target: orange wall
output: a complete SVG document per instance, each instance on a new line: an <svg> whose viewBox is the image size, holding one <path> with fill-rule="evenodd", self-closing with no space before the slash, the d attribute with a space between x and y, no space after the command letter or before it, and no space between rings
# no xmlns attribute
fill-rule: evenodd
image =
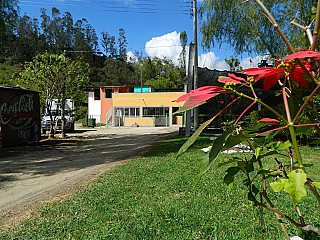
<svg viewBox="0 0 320 240"><path fill-rule="evenodd" d="M101 115L100 119L101 123L106 123L106 118L108 113L108 118L111 117L112 111L112 98L105 98L105 92L106 88L108 90L113 89L113 92L115 92L111 95L117 95L120 91L122 95L123 92L128 92L130 88L126 87L119 87L115 86L117 87L101 87L100 90L101 108Z"/></svg>

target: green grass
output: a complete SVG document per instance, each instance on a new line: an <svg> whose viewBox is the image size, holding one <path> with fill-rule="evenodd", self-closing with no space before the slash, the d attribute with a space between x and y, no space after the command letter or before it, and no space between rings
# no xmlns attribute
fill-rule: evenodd
<svg viewBox="0 0 320 240"><path fill-rule="evenodd" d="M236 183L232 191L228 191L222 180L225 173L225 168L209 171L197 186L193 188L199 169L198 163L203 154L195 149L211 144L206 139L197 140L196 147L191 149L188 153L176 160L176 152L186 139L173 139L164 141L145 155L131 162L111 170L102 175L87 188L64 201L45 205L38 210L31 219L14 228L0 234L0 239L86 239L122 239L126 240L135 239L217 239L222 240L243 239L271 239L285 239L272 213L266 213L266 232L261 228L258 209L254 208L246 198L246 191ZM312 204L304 214L308 214L308 220L319 227L320 214L315 202L309 197L304 200L302 205ZM293 208L289 198L284 195L275 201L290 212ZM302 150L310 160L319 158L318 148L307 148ZM312 173L319 178L319 159L316 164ZM297 229L288 227L290 235L301 234ZM220 159L231 157L228 155L220 155Z"/></svg>

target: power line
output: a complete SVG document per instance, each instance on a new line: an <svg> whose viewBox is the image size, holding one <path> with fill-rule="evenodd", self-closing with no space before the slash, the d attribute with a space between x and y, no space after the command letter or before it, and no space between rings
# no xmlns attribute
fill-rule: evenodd
<svg viewBox="0 0 320 240"><path fill-rule="evenodd" d="M133 9L142 9L146 7L146 6L155 7L160 6L159 4L151 3L150 2L146 3L141 3L141 2L133 4L128 5L126 4L122 4L118 2L114 2L94 1L69 1L68 3L62 2L47 2L37 1L21 0L20 2L22 6L25 6L27 3L29 7L30 6L47 5L45 6L52 5L62 6L79 7L108 7L112 8L116 7L118 8ZM182 8L187 9L189 5L181 5L181 3L178 5L173 5L171 1L170 5L162 5L162 7L165 6L170 6L167 8L162 9L156 8L153 10L165 10L180 9ZM97 3L97 5L91 5L95 3ZM84 4L89 4L87 5L82 5Z"/></svg>
<svg viewBox="0 0 320 240"><path fill-rule="evenodd" d="M159 14L180 15L189 15L189 10L177 9L178 10L171 9L167 9L161 8L163 9L155 8L141 8L143 7L137 8L129 8L113 6L99 6L101 7L95 10L98 11L110 12L123 13L128 13L149 14ZM82 6L78 5L77 6L70 4L64 4L64 5L56 6L58 7L64 6L71 7L83 7L88 8L91 6L81 5ZM21 6L26 7L34 7L37 5L31 4L20 4ZM41 7L45 8L48 7L53 7L57 5L42 5Z"/></svg>

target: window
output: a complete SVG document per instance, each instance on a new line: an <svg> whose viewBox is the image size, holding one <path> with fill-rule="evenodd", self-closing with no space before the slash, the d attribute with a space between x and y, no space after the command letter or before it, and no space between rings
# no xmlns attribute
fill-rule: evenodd
<svg viewBox="0 0 320 240"><path fill-rule="evenodd" d="M127 107L119 108L119 107L117 108L116 106L115 110L116 114L117 112L121 112L123 116L128 117L134 118L135 117L140 117L140 108L138 107Z"/></svg>
<svg viewBox="0 0 320 240"><path fill-rule="evenodd" d="M94 89L94 100L100 100L100 89Z"/></svg>
<svg viewBox="0 0 320 240"><path fill-rule="evenodd" d="M105 98L112 98L113 89L105 89Z"/></svg>
<svg viewBox="0 0 320 240"><path fill-rule="evenodd" d="M169 113L169 108L167 107L143 107L143 117L161 116L167 116Z"/></svg>

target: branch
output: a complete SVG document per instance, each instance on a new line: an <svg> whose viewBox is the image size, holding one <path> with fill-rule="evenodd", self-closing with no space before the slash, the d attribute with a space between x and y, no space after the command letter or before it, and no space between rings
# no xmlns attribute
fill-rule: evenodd
<svg viewBox="0 0 320 240"><path fill-rule="evenodd" d="M320 22L320 1L318 1L317 5L317 9L315 25L313 33L313 42L311 48L311 50L315 51L317 43L318 37L318 33Z"/></svg>
<svg viewBox="0 0 320 240"><path fill-rule="evenodd" d="M311 99L316 93L320 87L320 84L317 84L317 85L311 93L311 94L307 96L304 102L300 108L299 109L294 118L292 122L295 123L302 111Z"/></svg>
<svg viewBox="0 0 320 240"><path fill-rule="evenodd" d="M311 179L308 178L306 184L310 190L314 195L316 198L318 202L319 207L320 205L320 195L315 187L312 183Z"/></svg>
<svg viewBox="0 0 320 240"><path fill-rule="evenodd" d="M297 222L290 217L279 210L275 208L261 203L256 200L253 202L258 206L260 206L275 213L281 215L279 216L283 217L295 226L300 229L306 231L311 231L315 233L319 236L320 236L320 230L317 228L310 225L303 225Z"/></svg>
<svg viewBox="0 0 320 240"><path fill-rule="evenodd" d="M280 36L281 37L288 48L288 50L292 53L296 52L295 51L292 46L288 39L287 38L284 34L279 26L276 21L271 14L263 4L260 0L254 0L260 7L265 14L266 16L269 20Z"/></svg>

